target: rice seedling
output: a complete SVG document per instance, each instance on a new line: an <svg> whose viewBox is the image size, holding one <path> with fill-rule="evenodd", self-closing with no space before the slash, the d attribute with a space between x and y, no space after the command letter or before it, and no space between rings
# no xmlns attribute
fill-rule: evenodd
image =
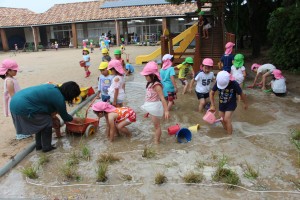
<svg viewBox="0 0 300 200"><path fill-rule="evenodd" d="M132 176L131 175L123 174L119 177L123 180L126 181L132 181Z"/></svg>
<svg viewBox="0 0 300 200"><path fill-rule="evenodd" d="M97 160L98 163L107 163L112 164L112 163L120 161L121 158L110 153L106 154L100 154L99 158Z"/></svg>
<svg viewBox="0 0 300 200"><path fill-rule="evenodd" d="M300 140L300 130L292 130L292 134L291 132L292 136L292 139L295 140Z"/></svg>
<svg viewBox="0 0 300 200"><path fill-rule="evenodd" d="M240 179L237 174L237 173L231 170L232 169L222 168L217 168L216 172L213 175L213 181L215 181L225 183L232 184L227 187L230 188L234 188L234 185L238 185L240 183Z"/></svg>
<svg viewBox="0 0 300 200"><path fill-rule="evenodd" d="M198 161L200 160L196 161L196 166L201 169L204 168L205 164L205 162L203 161Z"/></svg>
<svg viewBox="0 0 300 200"><path fill-rule="evenodd" d="M107 174L108 167L108 163L104 162L102 162L98 164L98 167L96 171L97 177L97 182L105 182L107 179L106 172Z"/></svg>
<svg viewBox="0 0 300 200"><path fill-rule="evenodd" d="M39 158L38 163L39 166L43 166L45 164L49 162L49 157L45 154L41 154Z"/></svg>
<svg viewBox="0 0 300 200"><path fill-rule="evenodd" d="M259 174L258 170L253 169L253 168L247 161L246 164L246 168L244 172L244 177L248 178L249 179L255 179L257 178Z"/></svg>
<svg viewBox="0 0 300 200"><path fill-rule="evenodd" d="M203 181L204 177L202 174L193 172L189 172L183 176L183 179L185 183L201 183Z"/></svg>
<svg viewBox="0 0 300 200"><path fill-rule="evenodd" d="M155 177L155 184L160 185L167 182L167 178L163 173L159 172L158 172Z"/></svg>
<svg viewBox="0 0 300 200"><path fill-rule="evenodd" d="M90 150L87 146L88 145L83 145L81 148L81 152L82 156L84 159L89 161L91 155L91 151Z"/></svg>
<svg viewBox="0 0 300 200"><path fill-rule="evenodd" d="M151 158L155 157L156 153L154 149L150 147L145 146L142 156L143 157L148 159Z"/></svg>
<svg viewBox="0 0 300 200"><path fill-rule="evenodd" d="M219 168L223 168L228 162L228 158L224 155L222 157L218 162L218 166Z"/></svg>
<svg viewBox="0 0 300 200"><path fill-rule="evenodd" d="M38 168L33 166L26 166L28 167L23 167L25 168L21 169L21 173L27 177L31 179L37 179L38 177L37 172Z"/></svg>
<svg viewBox="0 0 300 200"><path fill-rule="evenodd" d="M69 166L73 166L79 164L79 154L75 151L73 151L68 159L66 164Z"/></svg>
<svg viewBox="0 0 300 200"><path fill-rule="evenodd" d="M67 163L61 167L60 170L64 177L68 180L80 180L80 176L77 174L77 170L75 166L71 165L70 165Z"/></svg>

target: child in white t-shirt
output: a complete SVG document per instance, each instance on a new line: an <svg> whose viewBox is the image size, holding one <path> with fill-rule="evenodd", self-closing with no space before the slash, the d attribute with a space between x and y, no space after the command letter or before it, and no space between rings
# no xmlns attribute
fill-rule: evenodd
<svg viewBox="0 0 300 200"><path fill-rule="evenodd" d="M200 65L200 70L199 72L191 82L190 89L189 88L190 92L195 81L196 81L197 84L196 85L195 92L199 101L199 112L202 112L204 107L208 103L209 99L209 95L210 87L211 84L215 78L214 73L210 71L213 67L213 60L210 58L205 58L203 61L201 67Z"/></svg>
<svg viewBox="0 0 300 200"><path fill-rule="evenodd" d="M242 88L243 82L246 76L246 73L244 65L244 56L241 54L236 54L233 61L233 65L231 67L231 74L234 79L235 80L237 81L241 88Z"/></svg>
<svg viewBox="0 0 300 200"><path fill-rule="evenodd" d="M263 87L260 89L264 90L266 89L265 85L266 81L266 78L271 75L272 71L277 68L274 65L270 64L266 64L262 65L255 63L251 66L251 69L252 71L257 73L254 80L252 85L248 86L248 88L252 88L257 85ZM260 75L262 76L262 79L260 83L256 84L257 80Z"/></svg>
<svg viewBox="0 0 300 200"><path fill-rule="evenodd" d="M270 82L271 86L271 88L273 92L276 96L285 96L286 94L286 81L280 70L276 69L275 68L272 73L274 77L272 81Z"/></svg>

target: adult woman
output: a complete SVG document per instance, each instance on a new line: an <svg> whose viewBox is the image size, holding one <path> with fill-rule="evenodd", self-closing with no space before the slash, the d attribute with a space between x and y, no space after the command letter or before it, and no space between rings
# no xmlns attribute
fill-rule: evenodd
<svg viewBox="0 0 300 200"><path fill-rule="evenodd" d="M72 104L73 99L80 95L80 89L77 83L71 81L63 83L60 87L50 84L46 84L30 87L22 90L15 94L11 100L10 107L12 117L13 121L17 134L21 133L29 135L35 134L36 146L36 150L42 150L43 152L47 152L56 148L51 145L52 139L52 113L58 113L64 121L72 121L73 117L67 113L65 101L66 101L70 104Z"/></svg>

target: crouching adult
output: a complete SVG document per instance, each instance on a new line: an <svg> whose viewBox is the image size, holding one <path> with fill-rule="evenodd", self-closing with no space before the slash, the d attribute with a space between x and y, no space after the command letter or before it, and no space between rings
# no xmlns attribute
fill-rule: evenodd
<svg viewBox="0 0 300 200"><path fill-rule="evenodd" d="M52 146L52 113L58 113L65 122L69 122L73 120L72 116L68 114L66 107L66 102L71 105L73 104L73 99L80 95L80 88L76 82L70 81L64 83L60 86L49 84L44 84L36 86L29 87L22 90L16 93L11 100L10 107L11 113L13 120L14 125L17 133L26 134L28 135L35 134L36 146L36 150L41 150L44 152L49 152L57 147Z"/></svg>

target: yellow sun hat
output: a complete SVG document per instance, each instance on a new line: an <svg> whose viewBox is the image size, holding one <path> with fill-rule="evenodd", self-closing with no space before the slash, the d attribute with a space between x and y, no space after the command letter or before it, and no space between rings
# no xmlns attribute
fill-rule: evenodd
<svg viewBox="0 0 300 200"><path fill-rule="evenodd" d="M101 62L98 69L100 70L105 69L108 67L108 62Z"/></svg>

